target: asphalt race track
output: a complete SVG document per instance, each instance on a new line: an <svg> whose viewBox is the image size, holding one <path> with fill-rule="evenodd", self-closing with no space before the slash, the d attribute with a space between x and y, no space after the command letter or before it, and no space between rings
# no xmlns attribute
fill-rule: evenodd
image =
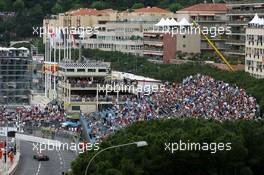
<svg viewBox="0 0 264 175"><path fill-rule="evenodd" d="M50 160L48 161L38 161L33 159L33 155L38 153L37 152L36 150L33 151L34 146L31 142L21 141L20 145L21 149L21 158L20 163L16 172L15 175L61 175L63 171L65 172L69 170L71 162L76 158L76 153L71 151L59 150L47 151L43 151L43 154L48 156Z"/></svg>

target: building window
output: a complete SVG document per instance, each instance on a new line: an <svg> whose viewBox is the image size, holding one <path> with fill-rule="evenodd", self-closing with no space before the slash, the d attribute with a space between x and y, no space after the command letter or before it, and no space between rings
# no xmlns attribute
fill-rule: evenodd
<svg viewBox="0 0 264 175"><path fill-rule="evenodd" d="M183 47L184 48L187 46L184 44Z"/></svg>
<svg viewBox="0 0 264 175"><path fill-rule="evenodd" d="M67 69L67 72L75 72L74 69Z"/></svg>
<svg viewBox="0 0 264 175"><path fill-rule="evenodd" d="M72 111L80 111L80 106L72 106Z"/></svg>
<svg viewBox="0 0 264 175"><path fill-rule="evenodd" d="M85 69L77 69L77 72L85 72Z"/></svg>
<svg viewBox="0 0 264 175"><path fill-rule="evenodd" d="M96 70L94 69L88 69L88 72L96 72Z"/></svg>
<svg viewBox="0 0 264 175"><path fill-rule="evenodd" d="M102 72L106 72L106 69L100 69L97 71Z"/></svg>

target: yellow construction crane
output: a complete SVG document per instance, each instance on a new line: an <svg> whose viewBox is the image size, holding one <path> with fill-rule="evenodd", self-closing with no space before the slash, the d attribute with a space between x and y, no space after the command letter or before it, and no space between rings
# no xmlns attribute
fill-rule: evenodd
<svg viewBox="0 0 264 175"><path fill-rule="evenodd" d="M201 32L203 36L211 47L212 47L219 56L228 67L233 73L234 69L227 60L224 56L215 45L210 39L210 38L203 33L203 31L201 31ZM198 26L196 22L193 20L193 24L196 26Z"/></svg>

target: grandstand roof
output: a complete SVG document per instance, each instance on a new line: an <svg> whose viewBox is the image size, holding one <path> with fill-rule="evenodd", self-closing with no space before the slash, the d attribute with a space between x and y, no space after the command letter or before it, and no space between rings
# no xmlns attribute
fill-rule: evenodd
<svg viewBox="0 0 264 175"><path fill-rule="evenodd" d="M104 67L109 67L109 64L108 64L104 62L88 62L86 63L62 63L59 65L60 67L69 68L91 68L102 67L106 68Z"/></svg>

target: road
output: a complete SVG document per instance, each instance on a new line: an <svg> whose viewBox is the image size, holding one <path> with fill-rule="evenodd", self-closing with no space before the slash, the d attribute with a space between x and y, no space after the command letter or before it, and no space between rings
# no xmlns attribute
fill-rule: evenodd
<svg viewBox="0 0 264 175"><path fill-rule="evenodd" d="M62 174L63 170L65 172L70 169L70 165L72 161L76 158L76 153L68 150L59 150L47 151L43 151L43 154L49 156L50 160L48 161L38 161L33 159L33 155L37 153L37 151L33 149L34 147L32 143L24 141L20 141L21 155L21 160L15 175L58 175Z"/></svg>

